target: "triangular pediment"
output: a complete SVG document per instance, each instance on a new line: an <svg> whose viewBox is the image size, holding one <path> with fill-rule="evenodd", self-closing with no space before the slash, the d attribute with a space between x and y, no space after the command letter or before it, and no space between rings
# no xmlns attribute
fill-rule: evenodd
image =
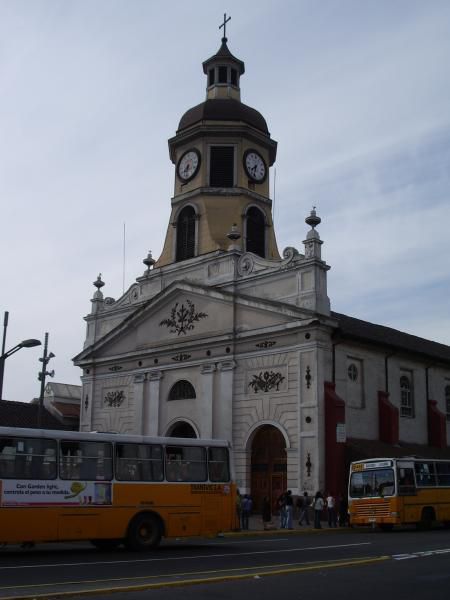
<svg viewBox="0 0 450 600"><path fill-rule="evenodd" d="M205 340L228 336L241 332L282 326L288 323L312 318L310 314L294 306L244 295L240 295L210 287L178 281L153 298L137 308L130 314L121 323L74 359L76 363L95 357L96 359L149 351L183 345L187 343L200 344Z"/></svg>

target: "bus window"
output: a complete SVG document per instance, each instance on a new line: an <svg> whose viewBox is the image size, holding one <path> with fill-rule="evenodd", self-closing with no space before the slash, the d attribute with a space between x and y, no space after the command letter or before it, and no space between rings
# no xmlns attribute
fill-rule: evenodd
<svg viewBox="0 0 450 600"><path fill-rule="evenodd" d="M437 476L438 486L450 486L450 462L435 462Z"/></svg>
<svg viewBox="0 0 450 600"><path fill-rule="evenodd" d="M376 497L393 495L395 493L394 474L392 469L374 469L372 470L358 471L351 474L349 494L351 498L366 497Z"/></svg>
<svg viewBox="0 0 450 600"><path fill-rule="evenodd" d="M62 479L75 480L112 480L112 447L110 443L106 442L87 442L62 440L60 443L60 476Z"/></svg>
<svg viewBox="0 0 450 600"><path fill-rule="evenodd" d="M208 458L209 480L213 482L228 482L230 478L228 456L228 449L223 447L208 448Z"/></svg>
<svg viewBox="0 0 450 600"><path fill-rule="evenodd" d="M6 478L23 479L52 479L56 478L56 442L52 440L29 438L2 438L0 441L0 477Z"/></svg>
<svg viewBox="0 0 450 600"><path fill-rule="evenodd" d="M206 481L207 477L206 458L206 453L205 448L199 447L177 446L168 446L166 449L165 462L166 460L166 477L168 481Z"/></svg>
<svg viewBox="0 0 450 600"><path fill-rule="evenodd" d="M161 481L163 478L163 470L162 447L157 445L135 444L124 443L126 444L116 444L116 479L122 481Z"/></svg>
<svg viewBox="0 0 450 600"><path fill-rule="evenodd" d="M417 486L422 487L431 486L435 486L436 482L434 466L434 462L417 461L415 464L415 470L416 476Z"/></svg>
<svg viewBox="0 0 450 600"><path fill-rule="evenodd" d="M414 472L413 468L398 466L397 469L398 493L400 495L408 495L415 494L416 490L414 476Z"/></svg>

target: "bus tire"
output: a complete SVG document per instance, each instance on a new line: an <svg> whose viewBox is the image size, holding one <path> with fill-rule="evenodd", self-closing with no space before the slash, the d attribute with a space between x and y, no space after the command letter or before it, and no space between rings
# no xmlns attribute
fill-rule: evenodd
<svg viewBox="0 0 450 600"><path fill-rule="evenodd" d="M162 533L161 528L161 524L156 515L149 513L141 513L133 518L129 525L127 535L125 542L127 548L134 551L145 551L157 547L160 541Z"/></svg>
<svg viewBox="0 0 450 600"><path fill-rule="evenodd" d="M383 523L379 525L381 530L385 532L389 532L393 530L394 525L391 523Z"/></svg>
<svg viewBox="0 0 450 600"><path fill-rule="evenodd" d="M101 551L112 551L116 549L122 543L122 539L93 539L89 541L95 548Z"/></svg>
<svg viewBox="0 0 450 600"><path fill-rule="evenodd" d="M435 519L435 515L433 507L426 507L422 510L421 521L417 524L417 528L421 530L429 530L432 528L433 522Z"/></svg>

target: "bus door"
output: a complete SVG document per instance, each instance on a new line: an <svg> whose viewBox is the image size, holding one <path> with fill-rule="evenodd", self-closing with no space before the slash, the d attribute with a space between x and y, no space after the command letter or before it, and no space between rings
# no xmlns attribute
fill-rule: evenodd
<svg viewBox="0 0 450 600"><path fill-rule="evenodd" d="M404 522L411 522L417 520L417 503L415 498L417 493L415 479L414 465L413 461L397 461L396 467L397 489L397 495L402 498L399 503L399 510L403 510L403 514L400 519Z"/></svg>

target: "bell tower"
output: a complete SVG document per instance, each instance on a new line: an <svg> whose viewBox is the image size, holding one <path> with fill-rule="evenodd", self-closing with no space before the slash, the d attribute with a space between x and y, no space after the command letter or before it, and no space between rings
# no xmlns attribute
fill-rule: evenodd
<svg viewBox="0 0 450 600"><path fill-rule="evenodd" d="M203 71L206 76L206 100L190 109L182 116L175 136L168 140L170 158L175 167L174 195L171 201L172 209L163 251L154 267L158 267L187 260L216 251L229 251L231 241L226 235L233 229L242 235L232 248L253 253L268 259L279 259L272 218L272 203L269 192L269 169L276 160L277 142L271 138L265 119L258 111L242 103L240 83L245 71L245 64L230 52L225 35L226 19L224 15L224 35L217 53L203 62Z"/></svg>

